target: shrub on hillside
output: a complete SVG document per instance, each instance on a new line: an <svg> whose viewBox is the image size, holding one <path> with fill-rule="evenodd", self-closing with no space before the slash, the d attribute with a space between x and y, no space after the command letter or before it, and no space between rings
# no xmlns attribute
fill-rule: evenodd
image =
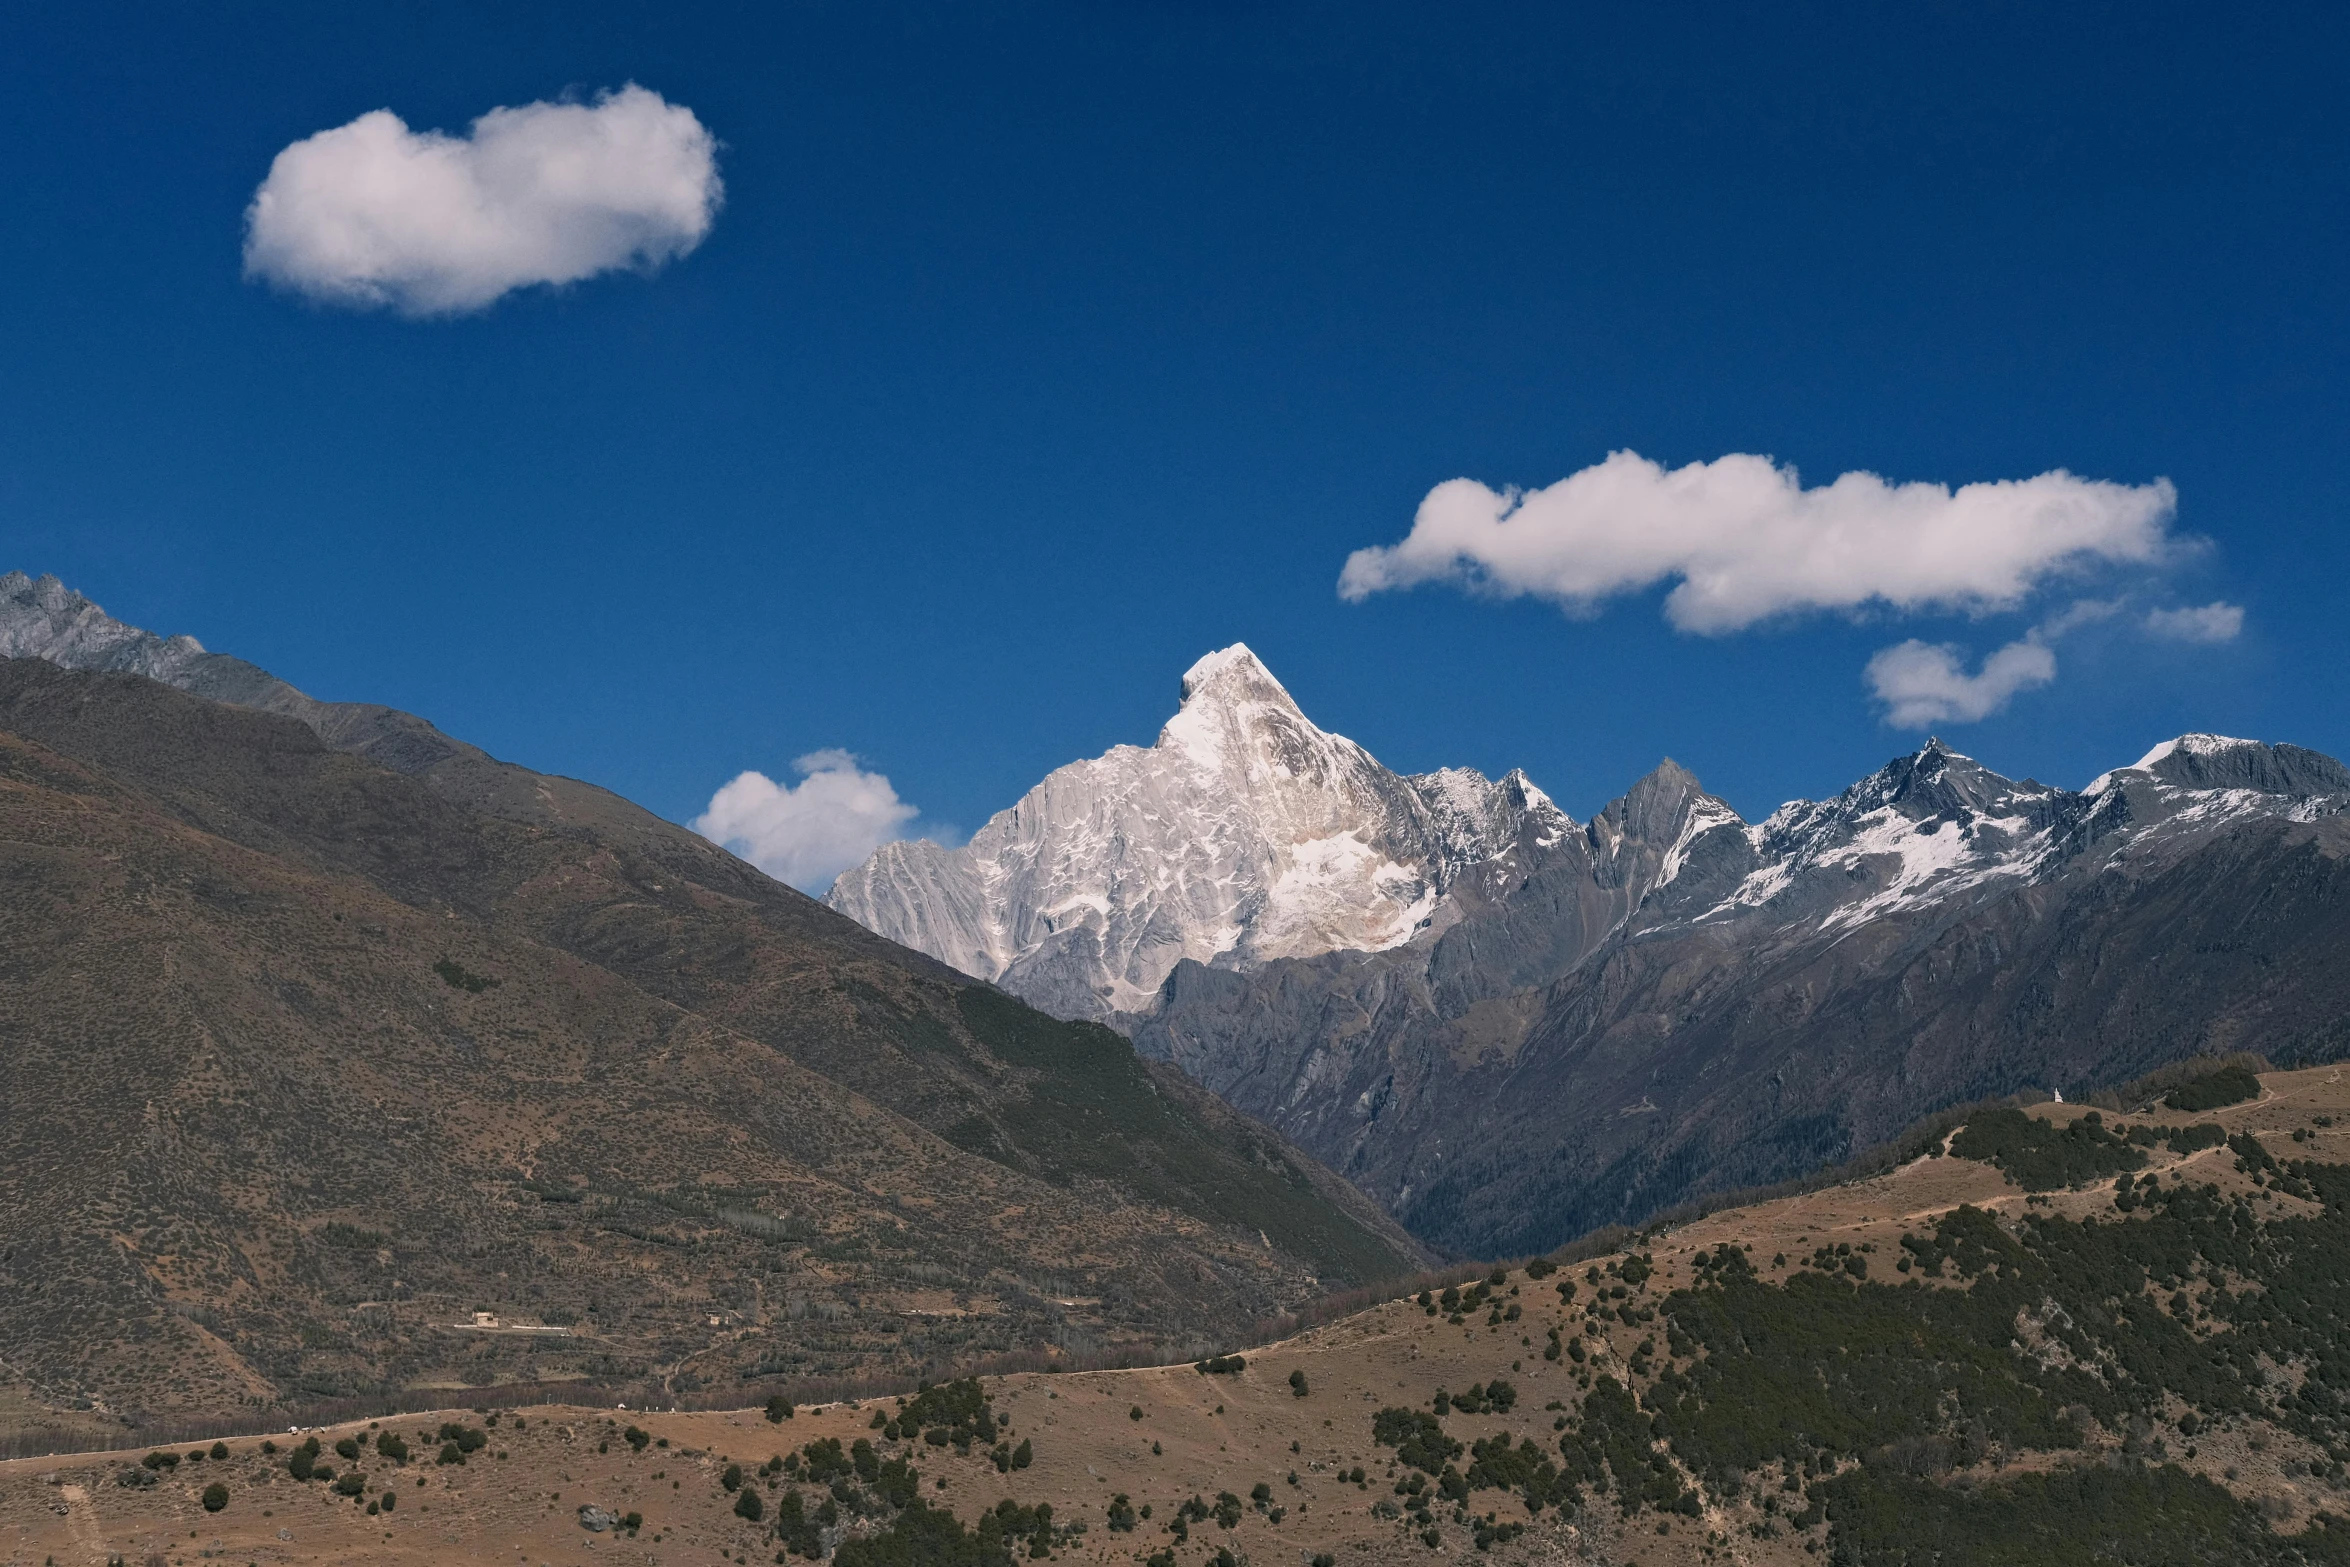
<svg viewBox="0 0 2350 1567"><path fill-rule="evenodd" d="M2051 1191L2105 1179L2123 1171L2144 1168L2146 1155L2107 1129L2099 1112L2092 1111L2063 1128L2013 1108L2001 1107L1980 1112L1952 1139L1951 1152L1959 1157L1992 1164L2029 1192Z"/></svg>
<svg viewBox="0 0 2350 1567"><path fill-rule="evenodd" d="M2163 1101L2168 1108L2189 1113L2202 1112L2256 1099L2260 1092L2259 1079L2252 1071L2242 1065L2230 1065L2199 1077L2172 1090Z"/></svg>

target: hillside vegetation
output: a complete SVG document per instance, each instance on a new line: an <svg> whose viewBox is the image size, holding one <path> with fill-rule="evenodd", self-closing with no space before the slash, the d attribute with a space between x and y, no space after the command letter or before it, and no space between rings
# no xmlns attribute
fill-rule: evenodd
<svg viewBox="0 0 2350 1567"><path fill-rule="evenodd" d="M178 1541L257 1560L427 1561L453 1543L485 1553L547 1551L612 1534L655 1559L825 1560L847 1567L1010 1567L1014 1563L1434 1562L1455 1553L1525 1562L1942 1564L1957 1566L2350 1562L2350 1089L2337 1069L2267 1074L2256 1098L2183 1113L2159 1104L2105 1114L2057 1105L1978 1119L1929 1154L1873 1179L1713 1215L1606 1255L1479 1269L1274 1344L1143 1370L989 1377L824 1408L689 1414L566 1408L398 1417L322 1433L314 1453L238 1439L202 1456L128 1454L0 1466L0 1523L36 1550L74 1540L123 1552ZM2140 1156L2129 1169L2067 1182L2020 1178L1991 1161L2050 1144Z"/></svg>

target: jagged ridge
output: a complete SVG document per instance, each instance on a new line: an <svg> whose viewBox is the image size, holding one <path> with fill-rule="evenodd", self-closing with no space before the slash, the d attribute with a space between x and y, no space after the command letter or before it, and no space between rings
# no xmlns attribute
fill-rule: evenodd
<svg viewBox="0 0 2350 1567"><path fill-rule="evenodd" d="M1611 932L1758 919L1844 930L1902 909L2032 877L2117 831L2143 849L2161 837L2259 815L2311 821L2350 802L2350 773L2318 753L2203 735L2181 736L2078 793L2004 778L1934 739L1831 800L1792 802L1752 826L1670 760L1586 825L1572 821L1519 771L1496 783L1467 768L1398 776L1353 742L1317 729L1251 651L1240 644L1205 656L1183 678L1181 707L1151 748L1125 746L1058 770L957 851L926 842L889 844L836 883L828 902L872 929L1069 1017L1149 1013L1167 977L1185 960L1228 970L1340 951L1379 952L1440 939L1472 902L1491 902L1543 857L1583 860L1593 896L1580 899L1578 957Z"/></svg>

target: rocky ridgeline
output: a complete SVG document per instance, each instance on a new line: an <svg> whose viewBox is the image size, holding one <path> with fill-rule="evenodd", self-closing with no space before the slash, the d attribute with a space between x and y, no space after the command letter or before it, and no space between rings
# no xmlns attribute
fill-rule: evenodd
<svg viewBox="0 0 2350 1567"><path fill-rule="evenodd" d="M2006 778L1935 739L1826 801L1795 801L1752 824L1669 760L1588 821L1575 822L1521 773L1397 775L1352 741L1318 730L1246 647L1203 657L1157 742L1062 767L959 849L892 843L838 882L829 901L871 928L1068 1017L1103 1017L1353 1178L1428 1240L1484 1255L1530 1250L1607 1221L1632 1221L1712 1188L1780 1179L1846 1156L1950 1102L2029 1087L2079 1091L2200 1050L2262 1045L2286 1056L2328 1049L2348 986L2334 945L2350 770L2312 750L2208 735L2181 736L2076 791Z"/></svg>

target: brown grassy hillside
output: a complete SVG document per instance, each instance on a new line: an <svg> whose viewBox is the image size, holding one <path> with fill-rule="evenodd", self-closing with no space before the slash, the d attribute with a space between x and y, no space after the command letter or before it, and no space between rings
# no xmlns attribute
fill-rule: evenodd
<svg viewBox="0 0 2350 1567"><path fill-rule="evenodd" d="M1000 1471L984 1438L963 1452L895 1428L903 1398L804 1410L780 1425L753 1411L675 1414L552 1406L487 1417L462 1409L322 1431L326 1462L363 1474L356 1500L293 1478L252 1438L229 1440L227 1459L176 1464L150 1489L118 1484L138 1453L0 1464L0 1533L22 1560L201 1559L409 1563L469 1556L539 1562L591 1543L634 1561L775 1560L779 1504L795 1490L808 1510L827 1493L806 1479L809 1443L874 1441L877 1459L910 1458L925 1502L969 1525L1002 1502L1054 1508L1041 1537L1030 1512L1004 1558L1117 1563L1164 1553L1187 1567L1237 1561L1427 1561L1480 1549L1507 1562L1705 1563L2341 1560L2346 1483L2316 1404L2314 1361L2264 1366L2259 1408L2236 1408L2181 1355L2144 1415L2067 1413L2061 1446L2000 1439L1979 1388L1923 1413L1949 1435L1846 1452L1824 1429L1799 1463L1773 1459L1726 1483L1688 1463L1696 1430L1635 1447L1643 1472L1694 1499L1687 1512L1634 1498L1634 1485L1586 1482L1530 1511L1521 1490L1484 1485L1415 1519L1397 1492L1417 1472L1373 1433L1381 1409L1430 1411L1440 1389L1455 1401L1437 1423L1447 1440L1558 1455L1593 1437L1616 1379L1662 1405L1678 1380L1763 1359L1762 1348L1670 1344L1710 1300L1810 1298L1912 1311L1997 1287L1996 1269L1897 1267L1958 1221L2075 1237L2062 1267L2091 1268L2097 1243L2158 1236L2162 1204L2122 1206L2105 1178L2031 1192L1988 1163L1954 1155L1919 1159L1878 1178L1721 1214L1559 1270L1513 1268L1461 1319L1400 1299L1246 1354L1240 1370L1210 1375L1191 1366L989 1379L983 1387L1000 1443L1031 1445L1030 1465ZM2136 1110L2108 1120L2156 1134L2212 1123L2237 1141L2181 1153L2157 1143L2131 1184L2206 1191L2253 1214L2260 1233L2310 1248L2324 1229L2350 1227L2350 1204L2327 1171L2350 1161L2350 1083L2334 1069L2268 1075L2258 1101L2204 1111ZM2026 1312L2013 1343L1953 1347L2028 1381L2054 1363L2062 1331ZM1846 1375L1840 1364L1903 1354L1855 1335L1805 1349L1799 1380ZM2261 1331L2261 1313L2218 1304L2193 1329L2206 1350ZM391 1429L411 1442L404 1465L367 1448L354 1466L332 1456L333 1441ZM431 1462L444 1420L472 1426L488 1440L463 1466ZM2286 1314L2292 1273L2254 1269L2232 1288ZM822 1541L850 1565L883 1522L845 1516ZM731 1462L762 1497L758 1524L740 1517L723 1479ZM635 1533L583 1530L580 1506L640 1516ZM1464 1412L1458 1396L1502 1382L1515 1392L1509 1409ZM2133 1338L2114 1332L2100 1377L2125 1388ZM1890 1544L1868 1504L1870 1485L1902 1501ZM1755 1281L1720 1284L1725 1245L1754 1260ZM2030 1112L2043 1129L2075 1124L2085 1112L2051 1105ZM1209 1515L1168 1531L1195 1495ZM222 1511L203 1510L203 1486L227 1487ZM364 1510L388 1488L399 1497L390 1514ZM1544 1355L1554 1328L1576 1354ZM1121 1495L1136 1527L1111 1527ZM2120 1523L2097 1510L2121 1497ZM1231 1528L1213 1515L1228 1493Z"/></svg>
<svg viewBox="0 0 2350 1567"><path fill-rule="evenodd" d="M0 1358L14 1387L0 1420L81 1428L391 1391L570 1382L665 1398L923 1366L1034 1346L1084 1353L1213 1336L1323 1290L1416 1265L1415 1246L1341 1181L1104 1030L1060 1024L879 939L695 838L599 791L462 754L412 776L331 749L295 721L201 700L133 676L84 674L0 660L0 1300Z"/></svg>

